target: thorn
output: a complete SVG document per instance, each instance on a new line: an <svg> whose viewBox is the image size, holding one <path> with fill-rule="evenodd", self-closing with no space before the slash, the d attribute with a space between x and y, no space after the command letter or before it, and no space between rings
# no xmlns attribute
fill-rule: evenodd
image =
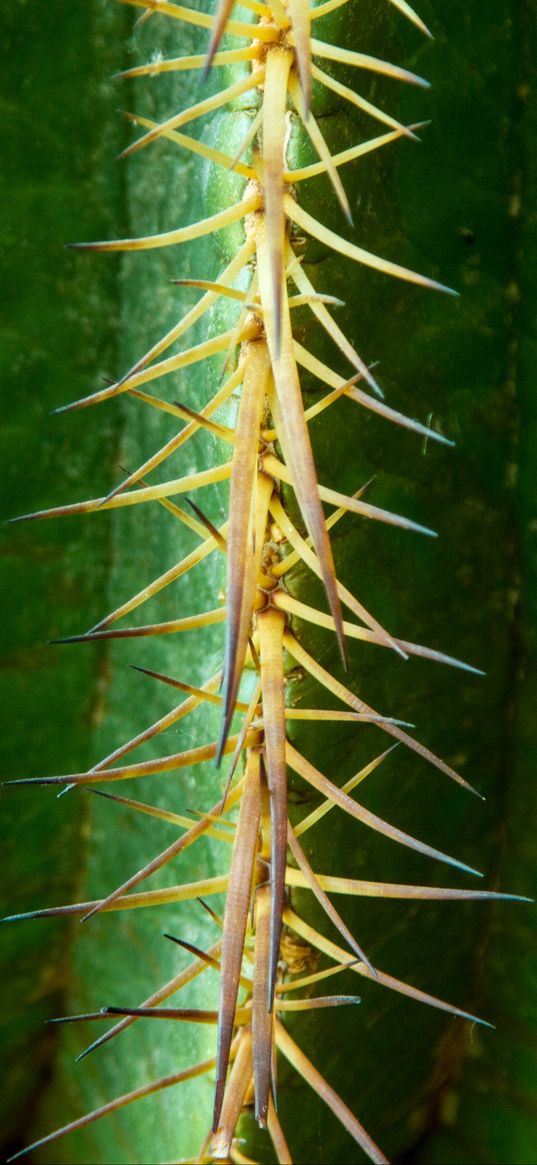
<svg viewBox="0 0 537 1165"><path fill-rule="evenodd" d="M77 635L48 640L46 645L62 645L72 643L84 642L91 640L96 640L98 636L88 632Z"/></svg>

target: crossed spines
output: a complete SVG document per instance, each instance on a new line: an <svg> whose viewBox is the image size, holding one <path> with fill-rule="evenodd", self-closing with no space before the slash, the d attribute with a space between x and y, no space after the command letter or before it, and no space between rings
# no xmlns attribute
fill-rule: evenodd
<svg viewBox="0 0 537 1165"><path fill-rule="evenodd" d="M200 538L196 549L77 639L87 640L178 633L226 622L224 669L199 688L155 672L153 678L184 691L186 700L86 773L40 779L42 784L89 785L173 771L211 759L232 758L224 796L195 823L129 798L114 797L132 811L172 819L185 833L104 899L56 910L91 915L104 910L133 908L227 891L221 939L208 953L191 947L197 973L217 967L221 986L217 1014L159 1007L189 980L181 974L123 1017L87 1050L93 1050L145 1016L217 1024L217 1056L172 1079L217 1069L213 1126L203 1150L203 1159L234 1156L234 1132L244 1103L253 1099L257 1120L268 1128L278 1161L291 1160L275 1106L275 1062L278 1049L322 1096L372 1161L386 1160L360 1124L280 1023L283 1012L356 1003L357 997L332 995L288 1001L287 994L327 978L327 970L293 980L282 952L292 933L333 959L333 975L345 968L459 1016L467 1014L394 979L373 966L327 896L330 891L400 897L495 897L484 892L392 886L329 877L312 869L298 838L334 806L395 841L473 874L477 873L363 808L349 793L390 755L391 748L377 756L341 790L287 741L286 724L291 718L367 720L426 759L466 789L467 782L405 732L405 725L374 710L312 658L294 630L296 619L327 627L336 635L345 661L348 639L363 639L403 655L416 654L464 668L460 661L394 637L337 578L328 530L349 511L431 535L429 530L363 500L364 486L352 499L318 483L308 431L308 421L344 396L396 423L439 441L444 437L383 404L381 386L329 311L338 302L309 281L298 236L302 231L354 262L435 290L451 290L335 234L299 206L300 182L326 173L350 230L353 213L338 172L341 166L416 132L325 73L316 62L326 59L422 86L422 79L404 69L353 50L343 50L312 37L317 20L346 0L331 0L311 10L306 0L247 1L252 23L233 20L231 0L221 0L214 18L161 0L119 0L126 4L210 29L208 54L162 61L128 70L130 76L249 63L249 74L158 125L133 115L146 132L124 152L128 155L164 138L242 176L245 190L239 201L197 222L156 236L77 245L101 251L133 251L177 245L243 222L244 242L216 280L184 280L204 293L196 305L116 383L65 407L64 411L104 402L122 393L185 422L185 427L107 496L27 516L31 518L102 511L157 501ZM227 605L169 622L116 629L116 623L214 552L226 555ZM133 891L150 875L204 835L217 836L233 848L229 874L165 891ZM326 86L384 125L383 134L332 155L311 109L313 83ZM129 752L207 702L222 705L221 738L194 749L146 762L118 764ZM256 88L261 104L246 140L233 159L182 132L182 126L223 106ZM197 413L185 402L167 401L146 390L155 380L217 355L225 372L212 399ZM205 428L233 455L208 470L152 485L145 479L195 434ZM307 306L352 367L347 380L309 353L293 336L292 314L297 306ZM291 710L285 704L286 654L343 705L343 710ZM233 328L173 355L164 355L222 296L238 301L238 316ZM329 942L294 913L286 897L295 885L311 890L346 943L345 949ZM286 573L299 560L323 581L330 611L327 615L293 598L286 589ZM217 529L195 503L186 508L173 499L230 479L230 517ZM321 806L292 829L287 815L286 776L288 765L322 796ZM285 160L291 113L300 120L318 154L319 162L290 171ZM304 367L330 390L311 410L303 411L299 368ZM282 483L293 487L305 528L303 535L292 522L282 501ZM236 391L242 392L235 430L214 417ZM425 33L421 20L404 0L389 1ZM43 1140L48 1141L112 1109L107 1106ZM241 40L243 48L220 49L225 30ZM247 292L234 286L246 270L251 274ZM134 1099L130 1094L111 1103L118 1108ZM139 1095L168 1085L157 1081ZM358 622L343 619L344 606ZM327 520L322 503L334 507Z"/></svg>

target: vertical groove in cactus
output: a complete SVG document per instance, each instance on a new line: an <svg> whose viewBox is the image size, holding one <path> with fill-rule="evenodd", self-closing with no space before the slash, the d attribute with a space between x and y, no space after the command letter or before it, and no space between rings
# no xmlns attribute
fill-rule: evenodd
<svg viewBox="0 0 537 1165"><path fill-rule="evenodd" d="M496 1013L484 986L491 899L515 889L498 856L497 753L506 758L501 719L492 717L510 666L515 618L505 609L515 567L497 548L508 539L510 515L502 506L505 471L518 455L512 380L518 364L510 347L499 375L487 329L494 318L511 338L519 319L501 315L514 283L506 248L493 252L481 236L479 199L449 180L460 144L442 106L430 132L415 124L431 111L420 73L451 77L451 111L472 97L476 125L487 125L487 102L470 70L450 58L459 14L451 12L431 49L416 14L403 3L352 4L319 19L297 0L262 17L249 61L237 59L258 8L220 8L214 23L165 3L124 0L137 16L136 61L151 61L148 77L134 67L123 80L128 116L145 145L124 149L126 208L115 243L101 242L92 249L128 251L124 257L74 255L72 271L114 270L121 289L121 347L91 409L82 389L81 432L112 409L107 449L116 479L88 490L89 503L41 515L108 529L113 552L101 622L53 630L53 636L102 642L101 669L122 670L116 686L104 682L106 714L87 762L48 766L70 790L58 807L82 801L85 850L77 916L92 914L74 945L65 1010L71 1014L154 1005L197 1010L160 1019L114 1012L106 1022L131 1027L72 1070L69 1058L101 1035L104 1021L72 1025L34 1133L42 1136L123 1093L176 1073L176 1085L37 1150L41 1160L165 1160L198 1153L201 1160L377 1160L416 1152L416 1160L453 1160L464 1142L477 1161L506 1150L485 1113L480 1144L472 1104L496 1037L473 1021ZM200 73L166 73L164 59L208 52L214 68L200 87ZM119 892L169 898L158 910L117 910ZM330 158L375 134L380 148L335 169ZM199 973L180 994L152 994L193 961ZM161 716L163 731L131 756L123 744ZM518 1152L528 1153L532 1128L511 1114L505 1116ZM471 435L477 424L494 438L494 474ZM97 43L126 22L96 6ZM188 332L175 326L205 295L215 302ZM506 150L485 161L494 187L509 170ZM459 658L491 671L486 698ZM483 896L470 876L483 858L493 870ZM360 91L360 111L322 73ZM352 965L335 978L314 978L331 961ZM436 293L462 289L471 308ZM193 844L182 852L177 828L191 830ZM340 391L340 400L321 412L321 396ZM8 796L45 797L48 792L26 788ZM489 796L485 807L467 793L468 785ZM407 415L403 427L385 416L390 408ZM93 771L105 755L111 781ZM483 21L494 49L501 34ZM363 101L382 109L376 125ZM140 590L162 574L151 598ZM219 20L231 38L216 44ZM522 135L523 97L514 123ZM487 898L451 905L442 898ZM384 112L404 81L408 90ZM496 203L486 222L502 222ZM460 1135L452 1113L462 1104ZM495 1097L502 1073L488 1081Z"/></svg>

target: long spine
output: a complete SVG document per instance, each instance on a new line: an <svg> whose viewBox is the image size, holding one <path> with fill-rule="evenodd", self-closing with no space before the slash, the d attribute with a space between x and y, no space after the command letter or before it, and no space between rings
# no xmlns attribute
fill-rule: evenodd
<svg viewBox="0 0 537 1165"><path fill-rule="evenodd" d="M131 6L204 25L213 32L210 55L214 67L229 61L218 42L224 28L242 39L244 49L233 50L237 63L250 62L251 76L157 126L138 118L146 133L127 153L165 137L222 165L235 167L245 180L241 200L194 224L153 237L83 245L89 249L124 252L176 245L242 222L245 236L239 254L223 269L217 282L191 280L204 293L196 309L161 340L118 382L71 406L78 409L127 393L186 422L188 427L108 496L30 516L49 517L68 512L97 512L154 502L165 505L200 537L198 551L79 639L89 640L173 633L227 620L222 695L214 676L200 689L166 676L159 679L185 689L186 700L166 721L166 727L207 700L223 704L220 740L153 761L134 763L122 760L141 740L137 738L90 771L41 780L65 786L90 785L178 770L208 759L231 758L240 775L215 805L176 842L105 899L68 908L86 915L125 906L125 896L200 836L216 833L235 841L230 873L215 881L229 889L221 947L214 955L196 954L221 971L220 1012L209 1019L218 1025L215 1110L207 1152L217 1159L232 1154L236 1123L245 1100L253 1094L257 1119L268 1128L279 1161L286 1157L274 1102L276 1047L320 1094L372 1161L386 1160L358 1121L281 1026L291 982L279 945L283 925L300 934L300 922L286 904L286 887L305 886L316 895L348 946L332 949L335 972L346 960L355 972L459 1015L465 1014L374 969L325 896L336 882L311 868L297 840L313 823L304 817L293 830L287 818L286 765L324 796L323 812L335 805L396 842L468 871L467 866L414 838L360 806L286 742L285 727L294 714L285 705L284 651L340 702L340 716L373 722L464 787L468 783L391 719L371 707L339 681L333 680L292 634L292 615L333 630L345 660L348 638L362 638L402 655L442 656L415 644L398 641L337 579L328 529L348 512L407 528L409 520L318 485L300 387L300 365L320 376L328 391L321 409L336 406L341 395L423 434L424 427L384 407L375 377L332 318L330 296L316 291L303 266L299 232L305 231L346 258L432 290L451 290L332 232L301 208L297 192L312 170L327 175L348 222L351 213L338 168L362 153L414 135L414 130L369 105L368 111L391 130L344 156L331 156L311 107L311 76L322 84L323 72L313 61L334 60L422 86L421 77L356 51L342 50L311 37L309 4L304 0L270 4L262 18L252 4L252 26L237 20L224 4L213 19L160 0L122 0ZM116 629L114 623L212 552L227 555L227 606L171 622ZM259 92L260 104L256 133L237 159L218 155L181 132L187 121L216 109L251 89ZM200 414L183 402L163 401L151 390L156 380L217 354L225 360L224 382ZM154 485L145 479L191 436L206 428L232 452L232 459L207 471ZM300 305L309 307L350 362L347 381L304 351L293 336L292 313ZM174 355L169 350L220 295L238 300L235 327ZM302 604L299 612L286 587L286 575L298 559L323 580L330 615ZM181 496L231 478L230 519L216 530L197 503L186 508ZM312 168L288 169L289 110L294 109L320 156ZM212 415L239 386L243 389L235 431ZM306 534L297 531L281 500L285 483L294 489ZM303 1010L352 1002L345 996L301 999ZM164 993L117 1022L117 1032L167 997ZM369 893L424 896L423 887L374 888ZM163 61L145 67L154 76L185 64ZM327 953L326 942L305 924L310 944ZM426 31L409 5L391 1L402 13ZM248 269L252 276L247 292L234 286ZM164 730L160 721L143 733L147 740ZM236 804L241 808L235 828L228 827ZM344 621L342 606L361 622ZM139 905L161 900L142 893ZM193 1019L176 1008L169 1018ZM458 892L435 890L437 896L453 897ZM214 1060L191 1071L213 1070ZM288 841L296 866L287 865ZM207 893L207 882L188 892ZM334 506L327 521L322 503ZM324 712L317 710L310 717L320 722ZM367 769L384 761L383 752ZM100 1109L83 1121L104 1115ZM203 59L188 67L204 68Z"/></svg>

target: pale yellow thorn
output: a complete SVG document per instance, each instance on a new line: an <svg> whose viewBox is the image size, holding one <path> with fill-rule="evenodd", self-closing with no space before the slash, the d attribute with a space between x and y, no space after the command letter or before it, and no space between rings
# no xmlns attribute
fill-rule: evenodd
<svg viewBox="0 0 537 1165"><path fill-rule="evenodd" d="M288 981L278 984L276 990L277 994L286 994L293 991L304 989L344 971L352 967L357 960L354 959L325 969L292 981Z"/></svg>
<svg viewBox="0 0 537 1165"><path fill-rule="evenodd" d="M293 1165L292 1159L274 1103L272 1096L269 1096L268 1119L268 1131L273 1144L277 1160L279 1165Z"/></svg>
<svg viewBox="0 0 537 1165"><path fill-rule="evenodd" d="M317 556L295 529L278 498L274 496L271 502L271 511L294 550L296 550L300 557L318 577L321 577L320 566ZM377 634L379 638L389 647L398 651L397 645L393 638L386 632L382 626L352 594L336 578L336 587L339 598L348 606L350 610ZM275 475L279 473L280 464L275 458L270 458L269 465L273 466Z"/></svg>
<svg viewBox="0 0 537 1165"><path fill-rule="evenodd" d="M195 615L160 623L149 624L126 629L103 631L99 630L77 638L89 641L110 638L131 638L170 633L179 633L225 622L225 610L223 606Z"/></svg>
<svg viewBox="0 0 537 1165"><path fill-rule="evenodd" d="M371 886L375 884L353 879L321 874L316 871L315 876L321 888L327 892L355 896L378 896L371 893ZM310 883L302 871L294 867L287 867L286 882L290 887L307 889L311 889Z"/></svg>
<svg viewBox="0 0 537 1165"><path fill-rule="evenodd" d="M290 25L289 17L281 0L270 0L270 10L276 22L280 27L282 29L288 29Z"/></svg>
<svg viewBox="0 0 537 1165"><path fill-rule="evenodd" d="M25 1154L41 1148L76 1130L86 1127L99 1119L117 1111L130 1104L159 1091L204 1074L214 1068L217 1059L212 1058L176 1073L153 1081L115 1099L90 1112L86 1112L83 1116L26 1146ZM49 1160L54 1159L49 1154ZM148 1L143 0L144 4Z"/></svg>
<svg viewBox="0 0 537 1165"><path fill-rule="evenodd" d="M378 271L415 284L432 289L446 292L451 295L458 295L455 291L433 280L418 273L375 255L349 242L333 232L320 223L294 201L290 195L286 195L284 201L286 213L293 221L308 233L330 248L350 258Z"/></svg>
<svg viewBox="0 0 537 1165"><path fill-rule="evenodd" d="M146 473L151 471L178 449L207 423L209 418L232 394L241 382L242 378L242 367L240 363L235 372L224 384L211 400L205 405L196 419L191 419L184 429L151 457L136 471L129 475L122 487L124 489L140 480ZM178 410L177 406L167 404L137 390L129 389L130 395L142 400L146 404L163 409L173 415L177 415ZM231 433L224 438L231 441ZM207 531L203 530L203 538Z"/></svg>
<svg viewBox="0 0 537 1165"><path fill-rule="evenodd" d="M189 529L196 533L204 541L207 532L205 526L200 522L189 512L185 511L175 504L165 499L161 499L160 504L185 525Z"/></svg>
<svg viewBox="0 0 537 1165"><path fill-rule="evenodd" d="M130 779L139 779L149 775L166 774L214 759L217 749L217 743L212 741L185 751L141 762L131 763L110 769L104 772L91 769L83 773L41 778L30 778L11 783L30 785L37 784L51 786L68 785L93 785L103 781L112 782ZM255 749L261 742L261 733L253 729L248 735L245 744L249 750ZM234 736L228 739L223 750L225 754L233 752L238 738Z"/></svg>
<svg viewBox="0 0 537 1165"><path fill-rule="evenodd" d="M264 66L259 66L255 71L240 79L233 84L200 102L169 118L164 122L157 125L141 138L127 147L119 157L126 157L136 152L170 131L178 129L183 125L207 114L234 100L246 92L260 85L264 79Z"/></svg>
<svg viewBox="0 0 537 1165"><path fill-rule="evenodd" d="M240 162L234 163L233 158L197 139L192 138L172 129L162 135L193 153L198 155L226 169L234 168L237 173L249 180L255 179L256 175L254 169ZM157 123L152 120L139 115L129 114L128 119L134 124L150 128L156 127Z"/></svg>
<svg viewBox="0 0 537 1165"><path fill-rule="evenodd" d="M217 813L204 812L200 810L192 811L197 818L218 823L222 828L227 830L228 832L222 835L222 839L226 841L228 844L232 844L236 831L236 823L223 818L219 812ZM191 828L193 823L191 819L185 818ZM226 811L230 807L226 804Z"/></svg>
<svg viewBox="0 0 537 1165"><path fill-rule="evenodd" d="M102 913L119 910L141 909L149 907L165 905L226 892L228 880L227 874L189 883L178 884L157 890L134 892L114 899L110 905L103 906ZM99 899L75 904L68 912L74 914L84 914L92 908L101 904Z"/></svg>
<svg viewBox="0 0 537 1165"><path fill-rule="evenodd" d="M293 528L297 535L297 540L294 549L284 557L281 561L274 564L271 570L273 577L278 578L282 577L294 566L301 560L306 561L302 554L302 547L298 540L300 537L294 527ZM341 508L334 512L326 521L327 530L331 530L332 525L348 512ZM307 549L313 551L313 544L310 536L303 540ZM288 542L290 540L288 534L279 525L278 519L275 518L276 524Z"/></svg>
<svg viewBox="0 0 537 1165"><path fill-rule="evenodd" d="M337 1005L338 1002L348 1004L352 999L348 997L337 997L333 996L327 997L310 996L304 998L292 1000L283 1000L277 1003L276 1008L278 1013L310 1011L324 1007ZM360 1002L354 996L353 1002Z"/></svg>
<svg viewBox="0 0 537 1165"><path fill-rule="evenodd" d="M282 292L284 269L284 234L285 230L284 205L284 154L286 131L286 104L292 58L289 50L275 48L267 55L266 70L266 80L263 105L263 158L265 215L271 278L276 352L279 352L281 332Z"/></svg>
<svg viewBox="0 0 537 1165"><path fill-rule="evenodd" d="M94 772L104 771L127 754L173 725L196 709L204 698L209 699L217 698L212 695L213 689L217 688L221 680L221 671L207 681L203 689L191 689L188 698L168 713L132 738L117 748L92 767L89 771Z"/></svg>
<svg viewBox="0 0 537 1165"><path fill-rule="evenodd" d="M144 76L154 76L170 72L194 69L204 69L206 65L206 54L193 55L154 61L121 72L115 75L116 79L126 79ZM213 67L221 66L259 59L263 52L260 44L242 48L218 52L213 59Z"/></svg>
<svg viewBox="0 0 537 1165"><path fill-rule="evenodd" d="M99 498L79 503L73 503L50 512L50 516L88 512L97 512L125 507L172 496L229 479L231 469L229 463L204 471L181 478L168 481L158 485L122 494L108 500Z"/></svg>
<svg viewBox="0 0 537 1165"><path fill-rule="evenodd" d="M270 10L268 6L260 0L240 0L241 6L246 8L262 17L266 17L270 15Z"/></svg>
<svg viewBox="0 0 537 1165"><path fill-rule="evenodd" d="M242 141L236 153L229 163L229 169L239 171L239 163L241 158L249 147L259 131L263 120L263 107L262 105L255 115L252 121L249 129Z"/></svg>
<svg viewBox="0 0 537 1165"><path fill-rule="evenodd" d="M319 495L322 500L336 506L340 506L347 509L368 519L378 521L399 528L423 534L432 537L437 537L436 532L410 519L379 507L361 501L354 497L349 497L337 491L319 484Z"/></svg>
<svg viewBox="0 0 537 1165"><path fill-rule="evenodd" d="M291 74L288 87L295 107L312 142L321 160L321 165L328 175L339 203L348 222L352 225L352 216L349 202L329 149L313 114L306 109L304 96L296 78Z"/></svg>
<svg viewBox="0 0 537 1165"><path fill-rule="evenodd" d="M345 633L350 638L376 644L380 647L396 647L404 657L411 655L450 665L463 671L472 671L480 674L479 670L439 651L424 647L420 644L379 635L373 630L367 630L352 623L344 622ZM335 627L332 617L314 607L310 607L285 591L278 591L274 597L275 605L300 619L334 631ZM346 600L349 593L345 586L340 586L340 599L348 606L352 605ZM380 720L388 719L381 716Z"/></svg>
<svg viewBox="0 0 537 1165"><path fill-rule="evenodd" d="M189 522L190 515L188 514L177 505L166 499L161 499L159 503L160 505L189 528L197 532L195 526ZM199 526L203 529L200 522Z"/></svg>
<svg viewBox="0 0 537 1165"><path fill-rule="evenodd" d="M174 687L189 694L189 699L183 703L187 704L192 699L192 709L205 701L214 705L220 708L222 701L222 697L218 689L221 683L222 674L220 670L205 686L201 688L182 681L171 681L169 686ZM248 707L246 703L238 701L236 705L236 711L246 712ZM150 676L153 674L149 669L139 669L137 670L147 671ZM112 763L110 757L106 763ZM160 679L158 673L155 678ZM179 707L183 708L184 704Z"/></svg>
<svg viewBox="0 0 537 1165"><path fill-rule="evenodd" d="M413 130L420 128L427 123L417 123L410 127L402 127L398 129L363 142L331 156L331 168L336 168L355 160L396 141L403 137L414 137ZM286 177L290 183L294 183L309 179L327 171L326 161L316 162L295 171L289 171Z"/></svg>
<svg viewBox="0 0 537 1165"><path fill-rule="evenodd" d="M189 365L203 361L226 350L235 333L235 328L212 338L148 367L147 366L109 389L109 395L113 396L169 374ZM249 339L249 332L240 338Z"/></svg>
<svg viewBox="0 0 537 1165"><path fill-rule="evenodd" d="M120 380L119 384L123 382L146 365L156 359L195 323L217 300L219 292L209 290L187 314L162 337L140 358ZM229 264L220 274L218 283L229 287L242 271L253 255L255 250L255 244L251 239L247 239Z"/></svg>
<svg viewBox="0 0 537 1165"><path fill-rule="evenodd" d="M327 892L359 897L365 897L388 900L425 901L490 901L503 896L491 891L477 891L448 887L435 887L419 885L378 882L316 874L315 875L322 888ZM307 880L300 870L289 866L286 875L286 882L290 887L310 888Z"/></svg>
<svg viewBox="0 0 537 1165"><path fill-rule="evenodd" d="M139 370L129 372L126 377L104 389L94 393L79 403L84 405L101 403L127 392L144 403L177 416L177 407L143 392L137 391L139 385L151 382L190 364L202 361L210 355L218 354L224 350L233 332L230 331L200 345L191 348L148 367L144 360L139 361ZM149 458L137 472L137 476L153 467L153 458ZM191 429L183 439L187 440Z"/></svg>
<svg viewBox="0 0 537 1165"><path fill-rule="evenodd" d="M142 238L101 241L94 243L70 244L72 249L83 249L99 251L138 251L175 245L196 239L223 229L240 220L260 207L260 194L253 193L236 204L224 210L188 226Z"/></svg>
<svg viewBox="0 0 537 1165"><path fill-rule="evenodd" d="M216 296L231 298L242 303L246 302L248 293L219 282L200 279L176 279L171 282L175 285L185 286L207 291L214 292Z"/></svg>
<svg viewBox="0 0 537 1165"><path fill-rule="evenodd" d="M304 1054L291 1037L281 1021L276 1018L275 1025L277 1045L286 1058L320 1098L326 1103L330 1110L365 1153L368 1158L377 1165L390 1165L387 1159L348 1107Z"/></svg>
<svg viewBox="0 0 537 1165"><path fill-rule="evenodd" d="M99 623L93 630L101 630L125 616L177 580L219 548L216 539L211 536L178 563L146 586ZM225 536L228 524L226 522L219 530Z"/></svg>
<svg viewBox="0 0 537 1165"><path fill-rule="evenodd" d="M237 743L226 782L226 788L224 793L223 802L228 809L227 798L227 790L230 782L233 776L243 747L246 736L252 725L253 720L259 704L261 695L261 681L258 680L249 704L246 708L244 719L237 739ZM235 711L238 711L240 707L245 707L235 700Z"/></svg>
<svg viewBox="0 0 537 1165"><path fill-rule="evenodd" d="M305 411L305 418L307 422L313 419L330 407L340 399L342 395L346 394L355 381L359 377L354 377L347 381L342 381L340 387L328 393ZM278 435L275 429L263 430L263 437L265 441L270 442L276 441ZM275 569L279 572L282 564L278 564Z"/></svg>
<svg viewBox="0 0 537 1165"><path fill-rule="evenodd" d="M380 984L405 996L453 1015L476 1022L483 1022L476 1017L442 1000L391 976L382 971L376 970L376 981ZM299 937L304 939L309 945L321 951L338 964L342 962L346 956L345 950L334 943L305 922L292 909L286 909L284 916L284 921ZM357 962L348 968L354 972L364 977L375 981L373 974L365 964Z"/></svg>
<svg viewBox="0 0 537 1165"><path fill-rule="evenodd" d="M448 445L454 444L440 433L398 412L381 401L377 400L342 377L316 358L296 341L294 341L294 349L298 363L305 367L323 382L337 391L341 390L345 391L349 398L371 411L413 432Z"/></svg>
<svg viewBox="0 0 537 1165"><path fill-rule="evenodd" d="M311 14L311 18L312 22L337 9L348 3L348 0L327 0L325 2L312 9Z"/></svg>
<svg viewBox="0 0 537 1165"><path fill-rule="evenodd" d="M314 292L313 293L301 294L288 297L288 305L290 309L311 305L315 303L320 304L327 304L338 307L343 305L343 301L336 297L326 294ZM253 312L261 317L263 316L263 309L258 299L249 300L245 298L245 303L248 310ZM275 432L274 430L264 430L264 433ZM275 436L271 439L276 439Z"/></svg>
<svg viewBox="0 0 537 1165"><path fill-rule="evenodd" d="M404 529L435 536L435 532L402 516L361 501L357 498L348 496L322 485L318 484L317 488L321 500L337 507L342 507L369 519L375 520ZM264 456L263 463L266 472L274 475L288 484L295 486L291 475L287 467L276 459L272 454ZM396 640L391 640L393 646Z"/></svg>
<svg viewBox="0 0 537 1165"><path fill-rule="evenodd" d="M98 391L80 402L81 405L97 404L126 392L166 375L179 369L204 360L225 351L235 334L235 328L173 356L147 367L142 360L140 370L130 372L127 377L104 389ZM248 330L242 338L251 338Z"/></svg>
<svg viewBox="0 0 537 1165"><path fill-rule="evenodd" d="M208 963L198 958L181 972L166 983L156 992L142 1001L140 1007L152 1007L167 1000L187 984L195 979L207 969ZM88 1051L103 1045L120 1032L138 1021L136 1016L124 1017L110 1028L101 1039L95 1042ZM219 942L209 948L207 953L210 958L219 956L221 949L221 943Z"/></svg>
<svg viewBox="0 0 537 1165"><path fill-rule="evenodd" d="M374 981L374 977L367 965L360 961L350 963L348 957L349 952L336 944L316 930L298 915L289 906L284 913L284 923L290 927L296 934L314 948L319 950L330 958L339 966L343 963L347 962L349 970Z"/></svg>
<svg viewBox="0 0 537 1165"><path fill-rule="evenodd" d="M478 674L482 674L476 669L455 658L425 646L397 638L391 640L380 636L374 631L344 621L344 631L348 637L370 642L382 647L396 647L405 658L412 655L438 662ZM337 630L332 617L325 613L303 603L283 591L278 591L274 596L273 601L275 605L292 615L333 631ZM342 601L351 607L348 601L349 592L341 585L339 589ZM394 723L393 719L374 716L375 720ZM312 717L315 718L315 710Z"/></svg>
<svg viewBox="0 0 537 1165"><path fill-rule="evenodd" d="M316 721L331 721L379 723L391 721L390 718L362 713L339 711L330 709L304 708L299 709L286 709L286 719L291 720ZM275 604L282 609L286 609L285 603L279 601Z"/></svg>
<svg viewBox="0 0 537 1165"><path fill-rule="evenodd" d="M229 1148L228 1156L233 1165L259 1165L253 1157L247 1157L245 1152L243 1154L234 1140ZM205 1156L198 1152L198 1157L192 1160L192 1165L199 1165L199 1163L205 1164ZM177 1165L183 1165L183 1163L178 1162ZM212 1159L214 1160L214 1154Z"/></svg>
<svg viewBox="0 0 537 1165"><path fill-rule="evenodd" d="M286 280L293 276L293 272L297 266L302 264L304 260L305 255L297 255L290 248L290 259L286 267L285 276Z"/></svg>
<svg viewBox="0 0 537 1165"><path fill-rule="evenodd" d="M175 415L187 421L194 421L200 429L209 432L220 440L228 444L234 445L235 440L235 433L233 429L228 426L218 422L210 420L206 417L185 405L175 403Z"/></svg>
<svg viewBox="0 0 537 1165"><path fill-rule="evenodd" d="M280 347L276 342L269 251L266 224L260 216L255 228L261 296L264 312L264 323L272 362L273 376L268 385L269 400L286 459L292 472L298 501L308 530L312 537L322 570L323 580L331 610L338 624L341 624L341 608L336 586L334 562L323 511L316 492L316 472L307 425L305 421L298 372L292 346L292 333L286 293L282 283L282 330ZM338 638L341 656L345 661L345 645L342 629Z"/></svg>
<svg viewBox="0 0 537 1165"><path fill-rule="evenodd" d="M122 909L138 908L149 905L160 905L182 901L188 901L198 898L226 892L228 883L228 875L221 875L189 883L180 884L163 890L140 892L127 895L116 900L113 908Z"/></svg>
<svg viewBox="0 0 537 1165"><path fill-rule="evenodd" d="M320 627L335 631L334 619L329 615L298 600L286 592L278 591L274 596L273 601L276 606L295 617L302 619ZM391 644L380 638L377 633L367 628L362 627L344 620L343 625L345 633L348 637L385 646L391 646Z"/></svg>
<svg viewBox="0 0 537 1165"><path fill-rule="evenodd" d="M354 377L343 383L339 388L331 391L313 405L306 411L305 415L308 422L321 414L329 407L346 394L354 382L356 378Z"/></svg>
<svg viewBox="0 0 537 1165"><path fill-rule="evenodd" d="M247 1157L245 1152L243 1154L234 1140L229 1148L228 1155L233 1165L260 1165L253 1157ZM192 1160L192 1165L205 1165L205 1156L200 1153L197 1158ZM177 1165L183 1165L183 1163L177 1162ZM211 1159L207 1156L207 1160ZM214 1152L212 1159L214 1159Z"/></svg>
<svg viewBox="0 0 537 1165"><path fill-rule="evenodd" d="M311 38L312 55L323 58L337 61L341 63L361 68L425 88L430 88L429 82L419 76L407 70L386 61Z"/></svg>
<svg viewBox="0 0 537 1165"><path fill-rule="evenodd" d="M284 645L296 661L302 666L324 687L331 692L343 703L357 711L375 713L374 710L331 674L299 644L293 636L286 632L284 636ZM379 727L391 737L404 744L416 754L443 773L463 788L477 796L481 796L459 773L419 741L412 737L396 724L389 721L381 721ZM441 855L442 859L458 868L479 876L477 871L454 859Z"/></svg>
<svg viewBox="0 0 537 1165"><path fill-rule="evenodd" d="M305 116L307 117L310 111L311 101L311 17L310 0L287 0L290 17L295 48L295 58L303 97Z"/></svg>
<svg viewBox="0 0 537 1165"><path fill-rule="evenodd" d="M145 815L174 824L185 830L190 830L193 825L192 819L182 815L162 810L157 807L131 801L129 807ZM222 828L214 828L209 826L201 836L204 836L230 844L233 844L233 833L228 833ZM208 814L202 814L208 820L212 820L216 822L219 820L216 815ZM223 825L233 829L232 822L222 822Z"/></svg>
<svg viewBox="0 0 537 1165"><path fill-rule="evenodd" d="M234 327L228 335L229 339L221 373L221 377L225 376L234 359L235 351L241 340L250 339L255 339L257 335L257 323L249 319L250 309L246 301L237 319ZM249 293L255 295L257 291L257 272L255 272L252 278L249 289ZM244 372L246 376L246 366L244 366Z"/></svg>
<svg viewBox="0 0 537 1165"><path fill-rule="evenodd" d="M262 562L263 550L265 546L267 525L269 518L269 508L274 489L274 482L271 478L258 471L255 481L254 515L255 563L256 574L258 581L258 586L271 585L273 581L272 572L268 578L262 572Z"/></svg>
<svg viewBox="0 0 537 1165"><path fill-rule="evenodd" d="M365 780L368 776L372 774L393 750L397 746L392 746L370 762L360 770L342 786L343 792L349 793ZM335 807L334 802L327 799L298 824L294 827L297 838L315 825L329 812Z"/></svg>
<svg viewBox="0 0 537 1165"><path fill-rule="evenodd" d="M432 34L423 21L412 7L407 2L407 0L389 0L392 4L430 39L432 39Z"/></svg>
<svg viewBox="0 0 537 1165"><path fill-rule="evenodd" d="M317 65L312 64L312 76L322 84L350 102L369 115L392 128L400 131L406 135L412 137L412 131L402 125L395 119L368 101L351 89L320 69Z"/></svg>
<svg viewBox="0 0 537 1165"><path fill-rule="evenodd" d="M212 29L214 24L214 16L200 12L163 0L120 0L121 3L148 9L200 27ZM277 39L278 32L270 26L257 24L253 25L229 19L226 24L226 32L233 36L245 37L250 40L255 30L255 38L269 43Z"/></svg>
<svg viewBox="0 0 537 1165"><path fill-rule="evenodd" d="M317 302L312 302L311 310L336 345L353 366L378 395L382 397L382 392L371 372L356 350L347 338L325 306ZM315 289L301 263L293 269L292 278L298 290L303 293L314 293ZM288 251L291 255L292 251L289 245ZM295 355L297 351L295 347Z"/></svg>
<svg viewBox="0 0 537 1165"><path fill-rule="evenodd" d="M314 291L289 297L289 304L290 308L294 308L304 306L310 306L314 304L321 304L334 306L338 307L343 306L343 302L337 297L327 294Z"/></svg>

